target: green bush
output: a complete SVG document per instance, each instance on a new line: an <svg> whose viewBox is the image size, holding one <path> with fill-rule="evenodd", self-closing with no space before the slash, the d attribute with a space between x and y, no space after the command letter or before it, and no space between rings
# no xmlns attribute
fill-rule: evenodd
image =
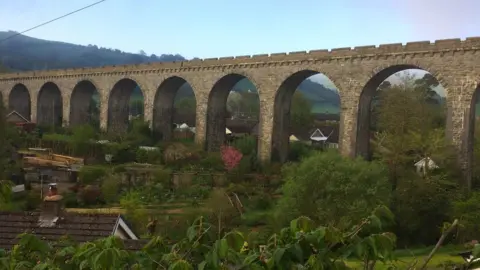
<svg viewBox="0 0 480 270"><path fill-rule="evenodd" d="M271 214L268 212L261 212L256 211L252 212L247 212L242 218L243 223L248 226L252 227L257 226L266 225L268 224L270 219L271 219Z"/></svg>
<svg viewBox="0 0 480 270"><path fill-rule="evenodd" d="M212 189L212 188L208 186L198 185L200 184L194 184L189 187L181 189L176 190L176 195L177 197L181 197L185 199L199 200L208 199Z"/></svg>
<svg viewBox="0 0 480 270"><path fill-rule="evenodd" d="M240 162L236 168L234 169L234 173L237 173L242 175L251 173L254 171L255 171L257 163L256 154L254 153L255 154L248 155L244 155L240 161Z"/></svg>
<svg viewBox="0 0 480 270"><path fill-rule="evenodd" d="M193 182L195 184L203 186L212 187L213 185L213 179L212 175L208 174L198 174L200 175L195 175Z"/></svg>
<svg viewBox="0 0 480 270"><path fill-rule="evenodd" d="M305 143L299 142L292 142L291 144L290 142L290 147L288 157L289 161L299 161L303 158L308 157L313 151L310 146L306 145Z"/></svg>
<svg viewBox="0 0 480 270"><path fill-rule="evenodd" d="M118 197L120 189L120 186L121 176L116 174L110 174L106 176L105 176L102 183L101 188L101 192L102 190L103 197L107 203L112 203L117 202L119 198Z"/></svg>
<svg viewBox="0 0 480 270"><path fill-rule="evenodd" d="M96 205L104 203L104 199L101 192L100 188L91 185L87 185L87 186L80 190L80 199L83 204L83 205L88 206Z"/></svg>
<svg viewBox="0 0 480 270"><path fill-rule="evenodd" d="M366 161L362 159L352 159L331 151L318 152L296 164L287 165L283 171L285 183L282 188L283 195L279 202L277 213L280 222L290 220L292 216L304 215L316 220L321 223L343 228L350 227L361 219L379 205L389 204L391 197L391 186L388 180L386 168L379 163Z"/></svg>
<svg viewBox="0 0 480 270"><path fill-rule="evenodd" d="M160 170L156 170L153 174L153 181L156 183L158 183L162 184L163 187L167 188L171 187L172 183L172 171L168 169L158 169Z"/></svg>
<svg viewBox="0 0 480 270"><path fill-rule="evenodd" d="M42 202L42 198L41 198L39 193L32 191L28 191L25 198L25 208L24 206L25 211L30 211L38 209Z"/></svg>
<svg viewBox="0 0 480 270"><path fill-rule="evenodd" d="M252 201L250 202L249 203L253 209L258 210L265 210L269 209L274 205L272 197L268 194L264 193L257 196L253 197Z"/></svg>
<svg viewBox="0 0 480 270"><path fill-rule="evenodd" d="M199 160L199 166L205 170L210 171L224 171L224 164L221 157L221 154L217 152L209 152L208 154L207 152L205 157Z"/></svg>
<svg viewBox="0 0 480 270"><path fill-rule="evenodd" d="M256 137L252 135L248 135L240 138L235 139L231 145L235 148L239 150L243 155L252 155L256 153L257 143L257 139Z"/></svg>
<svg viewBox="0 0 480 270"><path fill-rule="evenodd" d="M140 163L159 164L161 164L162 160L162 154L160 150L152 150L138 149L136 152L136 161Z"/></svg>
<svg viewBox="0 0 480 270"><path fill-rule="evenodd" d="M77 198L77 194L70 192L68 192L63 194L63 198L65 206L65 207L70 208L75 208L79 206L79 204Z"/></svg>
<svg viewBox="0 0 480 270"><path fill-rule="evenodd" d="M84 185L89 185L94 183L98 181L106 175L108 170L106 167L96 166L83 166L80 170L78 180L79 178L80 183Z"/></svg>
<svg viewBox="0 0 480 270"><path fill-rule="evenodd" d="M141 198L143 196L139 192L135 191L131 191L122 196L120 200L121 207L125 209L125 217L133 223L131 224L137 232L145 232L145 225L148 221L148 215Z"/></svg>
<svg viewBox="0 0 480 270"><path fill-rule="evenodd" d="M134 162L136 157L135 153L136 153L135 147L126 143L108 143L105 148L105 154L110 154L113 156L112 159L112 163L119 164L125 163Z"/></svg>
<svg viewBox="0 0 480 270"><path fill-rule="evenodd" d="M471 194L460 200L453 202L453 217L458 218L460 222L461 226L458 234L458 240L461 244L474 239L480 239L480 192L476 191Z"/></svg>
<svg viewBox="0 0 480 270"><path fill-rule="evenodd" d="M126 168L128 164L118 164L113 167L113 173L123 173L127 172Z"/></svg>
<svg viewBox="0 0 480 270"><path fill-rule="evenodd" d="M444 222L451 222L451 203L456 197L456 190L452 184L438 177L434 177L429 179L425 179L413 172L411 175L406 176L398 181L398 185L393 194L392 210L396 218L396 227L395 232L398 236L400 245L430 245L436 242Z"/></svg>
<svg viewBox="0 0 480 270"><path fill-rule="evenodd" d="M43 135L42 140L47 141L48 141L55 142L53 141L65 142L69 143L72 139L71 136L63 134L53 133L48 133Z"/></svg>

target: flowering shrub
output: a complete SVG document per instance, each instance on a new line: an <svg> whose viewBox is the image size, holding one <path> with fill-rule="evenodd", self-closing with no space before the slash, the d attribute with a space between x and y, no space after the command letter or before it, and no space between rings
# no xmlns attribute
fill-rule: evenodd
<svg viewBox="0 0 480 270"><path fill-rule="evenodd" d="M231 146L222 146L221 149L221 153L222 159L224 163L225 168L228 172L236 168L239 164L243 156L242 153L235 148Z"/></svg>

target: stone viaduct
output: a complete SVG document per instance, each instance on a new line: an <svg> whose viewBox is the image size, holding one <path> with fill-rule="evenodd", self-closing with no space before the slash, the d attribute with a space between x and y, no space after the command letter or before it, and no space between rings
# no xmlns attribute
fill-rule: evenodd
<svg viewBox="0 0 480 270"><path fill-rule="evenodd" d="M0 74L0 90L4 104L39 123L58 123L56 114L63 114L64 124L78 124L85 121L82 112L86 111L92 93L97 90L100 97L100 120L102 129L113 128L113 123L125 121L128 116L128 99L135 86L139 85L143 93L145 118L168 139L171 134L173 100L177 90L183 83L188 82L194 90L197 102L196 115L196 142L211 150L217 148L224 140L226 100L229 91L240 79L247 78L258 88L260 103L258 151L260 160L269 161L273 152L284 157L288 149L288 127L291 96L298 85L309 76L322 72L331 79L339 90L341 102L340 151L346 156L367 155L369 148L370 101L380 83L392 74L405 69L423 69L433 74L446 90L448 112L446 134L458 151L458 157L466 176L465 185L470 184L473 147L474 106L480 81L480 37L476 38L439 40L432 43L428 41L392 44L321 50L218 58L177 62L55 70Z"/></svg>

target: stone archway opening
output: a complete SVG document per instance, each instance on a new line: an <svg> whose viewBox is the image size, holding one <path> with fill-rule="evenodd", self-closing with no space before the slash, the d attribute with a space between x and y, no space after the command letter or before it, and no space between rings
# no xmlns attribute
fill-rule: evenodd
<svg viewBox="0 0 480 270"><path fill-rule="evenodd" d="M283 82L278 90L275 98L274 117L274 122L272 142L272 160L275 161L285 162L289 160L295 161L300 158L299 153L302 150L296 148L338 148L340 111L340 97L338 89L332 81L325 75L316 71L310 70L303 70L295 73L290 76Z"/></svg>
<svg viewBox="0 0 480 270"><path fill-rule="evenodd" d="M480 166L476 165L480 163L480 84L478 84L476 89L472 97L468 119L466 144L467 158L467 173L471 173L471 178L467 174L468 179L472 179L471 184L471 188L474 189L480 187Z"/></svg>
<svg viewBox="0 0 480 270"><path fill-rule="evenodd" d="M360 101L358 110L356 142L356 155L369 160L377 156L389 156L389 153L404 152L413 147L406 156L412 159L412 169L416 161L421 160L419 149L415 148L411 139L413 134L427 136L427 131L441 131L443 136L445 135L446 119L447 118L445 96L445 90L436 77L427 71L412 65L395 65L382 70L373 76L364 87L360 97ZM392 154L389 158L388 163L401 162L390 159L399 156ZM433 133L428 133L428 136L433 136Z"/></svg>
<svg viewBox="0 0 480 270"><path fill-rule="evenodd" d="M211 91L208 99L207 120L206 147L207 151L218 151L223 144L228 143L235 145L241 143L244 149L239 149L245 154L253 154L257 152L258 144L258 131L261 130L259 126L260 107L260 103L257 86L245 76L236 73L232 73L224 76L216 82Z"/></svg>
<svg viewBox="0 0 480 270"><path fill-rule="evenodd" d="M100 118L100 97L98 92L94 84L87 80L85 80L78 83L74 88L71 96L70 105L70 126L89 125L93 126L94 128L98 129L100 125L99 116Z"/></svg>
<svg viewBox="0 0 480 270"><path fill-rule="evenodd" d="M62 126L63 122L63 101L61 93L59 87L55 83L51 82L46 82L41 88L38 94L37 107L37 124L44 127L49 128L53 128Z"/></svg>
<svg viewBox="0 0 480 270"><path fill-rule="evenodd" d="M176 76L165 79L158 88L154 98L153 117L153 129L155 138L167 141L174 139L191 140L193 141L196 121L196 98L192 87L186 80L177 76Z"/></svg>
<svg viewBox="0 0 480 270"><path fill-rule="evenodd" d="M109 96L108 111L108 131L115 133L125 133L128 129L130 122L135 119L143 119L144 111L144 96L141 88L134 80L126 78L117 82L112 89Z"/></svg>
<svg viewBox="0 0 480 270"><path fill-rule="evenodd" d="M22 115L26 120L31 120L31 103L30 94L26 86L22 84L17 84L11 90L8 98L9 98L8 105L9 103L8 113L15 111Z"/></svg>

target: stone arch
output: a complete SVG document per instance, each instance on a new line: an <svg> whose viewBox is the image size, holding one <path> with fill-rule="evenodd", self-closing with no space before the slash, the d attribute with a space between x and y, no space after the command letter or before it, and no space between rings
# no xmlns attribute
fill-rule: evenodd
<svg viewBox="0 0 480 270"><path fill-rule="evenodd" d="M45 126L61 126L63 122L63 101L61 92L59 88L55 83L51 82L46 82L41 88L38 93L37 102L37 124Z"/></svg>
<svg viewBox="0 0 480 270"><path fill-rule="evenodd" d="M368 80L362 89L359 98L357 117L355 143L355 156L361 156L366 159L371 159L370 144L370 134L371 112L371 104L374 97L380 84L388 78L396 73L407 70L412 69L420 70L428 72L442 85L443 80L440 74L429 68L423 67L422 65L399 62L398 64L378 67L372 71L372 75Z"/></svg>
<svg viewBox="0 0 480 270"><path fill-rule="evenodd" d="M11 90L8 97L8 112L15 111L22 115L25 118L29 120L31 119L31 100L29 91L24 84L16 84Z"/></svg>
<svg viewBox="0 0 480 270"><path fill-rule="evenodd" d="M160 136L164 140L171 140L173 135L173 125L174 115L177 113L174 105L177 94L180 90L188 90L188 88L192 88L185 78L177 76L173 76L165 79L159 86L155 94L153 112L152 125L154 132ZM195 104L193 104L193 125L195 125L195 115L196 111ZM193 97L196 101L195 91L193 91Z"/></svg>
<svg viewBox="0 0 480 270"><path fill-rule="evenodd" d="M209 151L215 151L219 149L221 145L225 143L226 133L225 135L227 123L226 119L227 107L227 100L233 87L243 80L248 80L256 88L258 96L260 94L258 85L251 77L241 72L233 72L224 75L215 82L208 96L206 127L206 149ZM261 126L258 126L257 130L261 130ZM259 121L257 125L261 125L261 121Z"/></svg>
<svg viewBox="0 0 480 270"><path fill-rule="evenodd" d="M278 89L275 95L274 106L274 121L272 137L272 158L277 159L282 162L287 161L290 141L290 113L293 96L297 89L306 79L315 75L322 74L331 81L329 77L323 73L312 69L302 69L304 70L299 70L285 78ZM336 86L338 101L340 106L340 92Z"/></svg>
<svg viewBox="0 0 480 270"><path fill-rule="evenodd" d="M70 99L70 125L73 126L85 124L89 124L99 127L99 113L98 109L97 102L100 103L100 98L98 90L96 86L92 81L88 80L80 80L75 86L72 91Z"/></svg>
<svg viewBox="0 0 480 270"><path fill-rule="evenodd" d="M124 132L127 130L128 126L131 109L130 106L130 98L135 89L138 87L143 98L145 97L145 95L139 84L135 80L128 78L124 78L115 83L109 94L108 103L108 130L114 132ZM143 102L143 106L142 111L145 107L145 104Z"/></svg>

